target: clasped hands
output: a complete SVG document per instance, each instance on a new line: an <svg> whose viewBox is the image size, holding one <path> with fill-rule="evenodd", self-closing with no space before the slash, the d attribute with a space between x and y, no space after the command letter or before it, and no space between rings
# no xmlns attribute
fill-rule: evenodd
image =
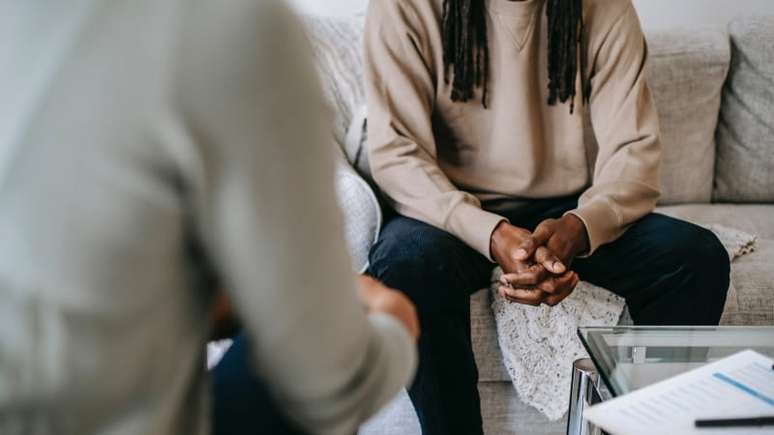
<svg viewBox="0 0 774 435"><path fill-rule="evenodd" d="M584 224L576 215L568 214L559 219L549 219L540 223L533 232L512 225L505 221L501 222L492 233L490 244L490 251L493 259L500 265L503 270L498 293L510 301L535 306L545 303L550 306L554 306L572 293L579 281L578 274L570 269L572 262L576 256L588 250L589 246L588 235Z"/></svg>

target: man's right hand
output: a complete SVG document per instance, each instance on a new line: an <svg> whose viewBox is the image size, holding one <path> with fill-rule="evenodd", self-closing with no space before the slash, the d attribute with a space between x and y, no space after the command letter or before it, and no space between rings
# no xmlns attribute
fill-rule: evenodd
<svg viewBox="0 0 774 435"><path fill-rule="evenodd" d="M360 298L368 309L369 313L384 313L390 315L402 323L411 336L417 341L420 333L419 321L414 304L402 293L398 291L387 287L380 282L369 276L361 274L358 278L358 293Z"/></svg>
<svg viewBox="0 0 774 435"><path fill-rule="evenodd" d="M545 246L538 247L533 256L525 260L519 251L523 242L533 235L530 231L512 225L506 221L502 221L493 231L490 241L490 252L492 257L501 267L504 272L498 292L509 301L536 306L545 303L554 306L570 293L577 284L579 279L576 273L568 270L564 264L549 250Z"/></svg>

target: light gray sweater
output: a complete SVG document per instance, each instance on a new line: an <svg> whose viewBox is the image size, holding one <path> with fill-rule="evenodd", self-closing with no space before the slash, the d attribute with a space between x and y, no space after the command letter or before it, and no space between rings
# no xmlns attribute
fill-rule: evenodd
<svg viewBox="0 0 774 435"><path fill-rule="evenodd" d="M385 315L368 317L357 301L332 184L333 159L325 112L307 48L297 23L277 0L215 2L202 0L69 1L39 0L0 2L0 148L3 164L0 173L0 434L205 434L209 429L205 341L208 334L207 314L216 285L228 290L253 342L256 373L268 380L281 406L306 428L315 433L349 434L409 381L417 358L409 335L395 319Z"/></svg>

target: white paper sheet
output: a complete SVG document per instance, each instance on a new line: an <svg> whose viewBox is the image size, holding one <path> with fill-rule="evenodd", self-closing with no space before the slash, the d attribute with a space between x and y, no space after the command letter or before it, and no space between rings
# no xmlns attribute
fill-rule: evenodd
<svg viewBox="0 0 774 435"><path fill-rule="evenodd" d="M774 415L774 360L753 351L747 350L696 369L617 398L588 408L584 414L585 418L614 435L683 435L706 434L741 435L774 434L774 427L712 428L695 428L695 419L742 418Z"/></svg>

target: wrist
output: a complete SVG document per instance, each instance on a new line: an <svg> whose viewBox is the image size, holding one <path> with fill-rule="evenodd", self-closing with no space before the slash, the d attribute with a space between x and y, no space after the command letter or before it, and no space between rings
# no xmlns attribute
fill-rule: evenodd
<svg viewBox="0 0 774 435"><path fill-rule="evenodd" d="M495 261L499 263L498 259L499 247L502 246L504 237L505 228L509 222L505 220L501 220L495 227L491 234L490 239L490 258Z"/></svg>
<svg viewBox="0 0 774 435"><path fill-rule="evenodd" d="M565 221L568 228L570 228L573 235L573 256L581 255L589 251L590 245L587 229L583 221L576 215L569 213L560 218Z"/></svg>

